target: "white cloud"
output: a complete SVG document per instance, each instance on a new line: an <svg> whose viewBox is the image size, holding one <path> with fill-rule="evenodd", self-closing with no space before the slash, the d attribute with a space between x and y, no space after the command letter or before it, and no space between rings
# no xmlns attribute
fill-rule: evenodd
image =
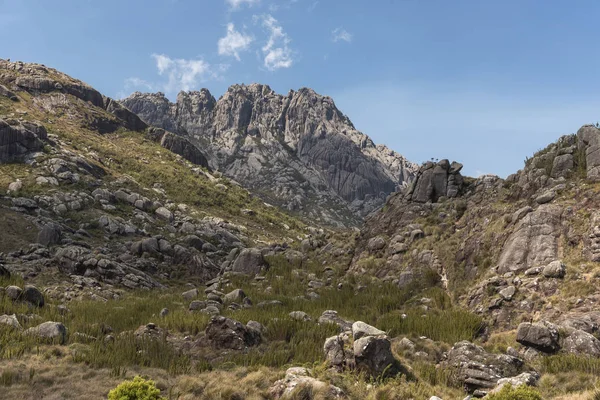
<svg viewBox="0 0 600 400"><path fill-rule="evenodd" d="M159 75L167 77L167 82L162 85L165 92L170 93L181 90L188 91L196 88L199 83L211 79L219 79L222 73L229 67L223 64L215 66L212 66L207 62L201 59L194 60L178 59L173 59L163 54L151 54L155 60Z"/></svg>
<svg viewBox="0 0 600 400"><path fill-rule="evenodd" d="M244 5L251 7L258 4L261 0L225 0L225 1L229 6L231 11L236 11L240 9Z"/></svg>
<svg viewBox="0 0 600 400"><path fill-rule="evenodd" d="M252 36L236 31L233 23L229 23L227 26L227 32L226 36L218 40L218 51L219 55L234 56L239 62L240 60L239 53L248 49L250 45L254 40Z"/></svg>
<svg viewBox="0 0 600 400"><path fill-rule="evenodd" d="M140 78L136 77L130 77L125 80L125 88L126 90L131 89L145 89L150 91L154 90L154 85Z"/></svg>
<svg viewBox="0 0 600 400"><path fill-rule="evenodd" d="M332 38L333 42L345 41L349 43L352 41L353 35L341 27L337 28L332 31Z"/></svg>
<svg viewBox="0 0 600 400"><path fill-rule="evenodd" d="M272 16L268 14L261 16L254 16L255 21L260 20L263 27L268 31L269 35L267 43L261 48L264 56L264 65L268 70L273 71L282 68L290 68L293 64L293 53L289 45L291 41L277 20Z"/></svg>

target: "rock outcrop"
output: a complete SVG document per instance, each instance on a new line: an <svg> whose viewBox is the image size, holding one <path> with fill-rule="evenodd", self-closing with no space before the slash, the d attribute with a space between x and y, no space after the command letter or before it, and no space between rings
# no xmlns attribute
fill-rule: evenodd
<svg viewBox="0 0 600 400"><path fill-rule="evenodd" d="M233 85L218 101L206 90L179 93L176 103L171 103L161 94L144 94L137 92L121 102L151 125L176 133L203 150L210 166L258 193L268 201L328 223L356 223L358 219L382 205L387 195L396 189L409 184L418 168L400 155L383 146L376 146L367 136L356 130L348 118L337 109L331 98L319 95L310 89L303 88L296 92L292 91L286 96L278 95L266 85Z"/></svg>
<svg viewBox="0 0 600 400"><path fill-rule="evenodd" d="M449 198L457 197L461 192L463 184L463 178L460 172L464 165L457 162L450 163L446 158L436 163L431 162L427 162L420 167L413 184L406 194L406 198L419 203L436 202L442 197Z"/></svg>
<svg viewBox="0 0 600 400"><path fill-rule="evenodd" d="M43 125L36 123L13 120L10 119L6 120L0 119L0 163L4 163L18 161L22 161L25 156L30 153L41 151L47 138L47 133Z"/></svg>

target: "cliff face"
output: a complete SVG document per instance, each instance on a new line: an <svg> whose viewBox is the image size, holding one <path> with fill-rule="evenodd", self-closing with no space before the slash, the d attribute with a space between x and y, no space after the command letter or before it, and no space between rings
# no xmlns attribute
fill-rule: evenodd
<svg viewBox="0 0 600 400"><path fill-rule="evenodd" d="M353 224L383 204L387 196L399 187L406 186L414 177L417 167L400 155L384 146L374 144L369 137L356 130L350 120L337 109L332 99L318 94L307 88L289 92L287 96L279 95L266 85L254 84L250 85L233 85L218 101L206 90L180 93L173 104L160 93L150 94L135 93L121 102L148 123L184 136L204 151L212 168L219 170L270 202L323 222L337 224Z"/></svg>

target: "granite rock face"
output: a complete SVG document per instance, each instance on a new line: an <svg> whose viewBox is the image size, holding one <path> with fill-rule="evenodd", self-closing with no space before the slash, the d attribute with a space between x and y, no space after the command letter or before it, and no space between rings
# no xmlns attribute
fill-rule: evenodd
<svg viewBox="0 0 600 400"><path fill-rule="evenodd" d="M0 119L0 163L20 161L28 154L34 152L41 151L44 145L44 140L47 139L47 133L45 128L41 124L29 122L13 120L10 119L6 120Z"/></svg>
<svg viewBox="0 0 600 400"><path fill-rule="evenodd" d="M176 133L201 149L207 157L210 167L241 183L247 188L261 195L266 201L326 223L341 224L355 224L364 216L382 205L391 192L410 183L417 169L416 165L384 146L375 145L370 138L355 129L350 120L337 109L332 99L306 88L289 92L287 96L277 94L266 85L233 85L218 101L206 90L179 93L175 103L171 103L162 93L150 94L135 93L121 102L147 123Z"/></svg>
<svg viewBox="0 0 600 400"><path fill-rule="evenodd" d="M452 198L456 197L460 194L463 184L463 178L460 172L463 165L457 162L450 163L446 158L436 163L428 162L422 165L417 173L414 183L406 194L406 198L418 203L437 202L441 197Z"/></svg>

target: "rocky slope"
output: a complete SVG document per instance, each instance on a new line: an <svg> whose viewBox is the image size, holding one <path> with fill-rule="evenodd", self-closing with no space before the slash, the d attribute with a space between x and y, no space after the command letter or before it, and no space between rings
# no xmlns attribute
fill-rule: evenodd
<svg viewBox="0 0 600 400"><path fill-rule="evenodd" d="M327 224L355 224L363 217L383 204L388 194L411 182L417 167L397 153L381 145L375 145L369 137L356 130L349 119L338 110L331 98L322 96L307 88L289 92L287 96L279 95L265 85L233 85L218 101L205 89L194 92L180 92L175 103L171 103L162 93L150 94L135 93L121 102L149 124L174 132L190 140L206 155L212 168L237 181L269 202Z"/></svg>
<svg viewBox="0 0 600 400"><path fill-rule="evenodd" d="M597 288L597 273L600 269L598 252L597 227L600 222L598 214L598 167L597 152L600 130L587 124L574 135L564 136L526 161L525 168L503 180L491 175L476 179L460 177L458 164L444 160L435 165L428 163L422 166L412 187L391 196L383 211L368 220L361 232L351 270L356 272L372 274L404 286L429 274L429 279L443 283L450 293L472 311L488 316L493 330L516 328L520 320L543 319L555 321L591 311L600 292Z"/></svg>

